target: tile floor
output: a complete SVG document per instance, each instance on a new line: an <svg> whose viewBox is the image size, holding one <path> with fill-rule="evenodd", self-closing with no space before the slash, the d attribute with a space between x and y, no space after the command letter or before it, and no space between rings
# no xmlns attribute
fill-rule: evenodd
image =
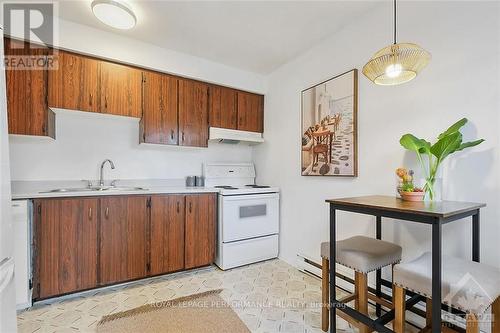
<svg viewBox="0 0 500 333"><path fill-rule="evenodd" d="M102 316L130 309L146 304L175 298L214 289L223 289L221 296L230 304L252 332L286 332L317 333L321 332L320 323L321 281L314 277L309 276L280 260L272 260L226 271L222 271L214 267L192 271L172 274L140 281L123 286L118 286L97 291L91 291L75 296L39 303L28 310L18 314L18 322L19 332L94 332L97 323ZM339 318L336 332L355 332L347 323Z"/></svg>

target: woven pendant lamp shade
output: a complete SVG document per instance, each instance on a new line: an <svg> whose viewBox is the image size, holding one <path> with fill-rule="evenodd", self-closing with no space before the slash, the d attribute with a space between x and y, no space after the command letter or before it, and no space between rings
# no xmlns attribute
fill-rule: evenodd
<svg viewBox="0 0 500 333"><path fill-rule="evenodd" d="M365 76L377 85L398 85L409 81L416 77L419 72L430 62L431 58L430 53L415 44L409 43L397 43L388 46L376 52L364 67L362 71Z"/></svg>

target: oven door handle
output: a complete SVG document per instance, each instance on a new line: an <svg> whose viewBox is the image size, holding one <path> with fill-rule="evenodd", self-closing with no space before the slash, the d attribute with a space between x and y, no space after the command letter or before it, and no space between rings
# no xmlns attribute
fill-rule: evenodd
<svg viewBox="0 0 500 333"><path fill-rule="evenodd" d="M264 194L244 194L240 195L222 196L222 199L224 202L235 201L256 200L255 199L261 200L268 199L279 199L279 193L266 193Z"/></svg>

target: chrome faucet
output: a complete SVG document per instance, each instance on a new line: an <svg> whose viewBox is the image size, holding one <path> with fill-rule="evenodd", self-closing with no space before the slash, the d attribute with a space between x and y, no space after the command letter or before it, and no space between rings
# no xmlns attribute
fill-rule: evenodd
<svg viewBox="0 0 500 333"><path fill-rule="evenodd" d="M111 169L115 169L115 167L114 163L110 159L106 159L101 163L100 170L100 179L99 184L101 187L104 186L103 169L107 161L108 162L109 162Z"/></svg>

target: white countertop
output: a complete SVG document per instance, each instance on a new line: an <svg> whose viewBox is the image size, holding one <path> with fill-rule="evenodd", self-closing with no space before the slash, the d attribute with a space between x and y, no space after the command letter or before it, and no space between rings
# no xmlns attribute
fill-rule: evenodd
<svg viewBox="0 0 500 333"><path fill-rule="evenodd" d="M92 191L51 192L48 192L52 190L62 188L84 188L87 184L82 181L12 181L12 200L42 198L75 197L131 195L167 194L198 193L218 193L219 189L207 187L187 187L183 185L184 180L165 180L159 179L157 180L121 180L117 181L117 186L128 187L142 187L146 190L114 190ZM93 184L98 184L94 180Z"/></svg>

